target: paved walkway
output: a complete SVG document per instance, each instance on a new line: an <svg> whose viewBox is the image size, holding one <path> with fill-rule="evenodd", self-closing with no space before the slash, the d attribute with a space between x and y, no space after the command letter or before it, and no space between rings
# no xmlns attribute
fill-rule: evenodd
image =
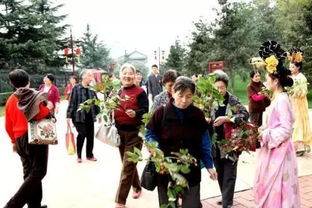
<svg viewBox="0 0 312 208"><path fill-rule="evenodd" d="M98 158L97 162L84 161L80 165L76 161L76 156L68 156L65 149L65 141L66 123L65 114L67 103L62 101L60 108L60 112L57 116L57 127L59 138L59 144L55 146L50 146L49 153L49 161L48 172L43 181L43 203L49 205L49 208L114 208L114 200L119 180L121 165L118 149L113 148L95 140L94 154ZM12 152L10 141L4 130L4 118L0 117L0 167L1 171L0 184L0 207L3 207L8 200L16 191L22 182L22 166L18 155ZM251 200L252 196L246 192L240 192L252 188L256 160L255 153L249 154L243 153L239 160L238 169L238 175L236 184L235 195L237 203L237 207L249 207L250 204L238 205L242 202L239 197L244 196ZM202 170L201 198L205 207L215 207L214 199L221 194L217 182L210 180L209 176L206 170ZM127 201L127 208L158 208L157 191L152 192L144 190L142 196L136 200L131 197L132 192L131 190ZM307 176L312 174L312 154L308 154L298 159L299 176ZM140 174L144 167L144 162L138 163L138 170ZM307 196L304 192L302 197L312 197L311 191ZM300 191L305 191L301 184ZM143 153L147 155L146 149L143 149ZM310 117L312 118L311 112Z"/></svg>
<svg viewBox="0 0 312 208"><path fill-rule="evenodd" d="M301 208L311 208L312 206L312 175L307 175L309 176L305 176L299 177L300 196L301 198ZM248 208L255 207L254 199L253 196L252 189L247 189L249 190L243 190L235 193L234 198L234 206L232 207L239 208ZM217 205L217 202L221 200L219 196L217 197L213 197L202 201L203 208L219 208L223 207L221 205Z"/></svg>

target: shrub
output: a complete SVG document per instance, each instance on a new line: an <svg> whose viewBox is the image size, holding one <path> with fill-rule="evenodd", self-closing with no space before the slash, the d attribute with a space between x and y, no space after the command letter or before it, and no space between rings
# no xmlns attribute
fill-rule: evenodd
<svg viewBox="0 0 312 208"><path fill-rule="evenodd" d="M6 102L8 98L13 92L3 92L5 93L0 93L0 106L5 105Z"/></svg>

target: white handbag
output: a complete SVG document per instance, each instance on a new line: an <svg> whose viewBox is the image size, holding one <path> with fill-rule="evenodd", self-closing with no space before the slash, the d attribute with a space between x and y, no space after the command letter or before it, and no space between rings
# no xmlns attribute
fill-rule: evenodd
<svg viewBox="0 0 312 208"><path fill-rule="evenodd" d="M38 121L34 121L28 122L28 143L30 144L45 145L52 144L56 144L58 143L56 129L56 119L54 118L51 118L47 119L43 119Z"/></svg>
<svg viewBox="0 0 312 208"><path fill-rule="evenodd" d="M120 144L120 136L118 133L118 131L115 125L114 115L112 115L112 118L110 122L108 122L102 121L102 122L99 127L96 134L96 138L102 142L114 147L118 147Z"/></svg>

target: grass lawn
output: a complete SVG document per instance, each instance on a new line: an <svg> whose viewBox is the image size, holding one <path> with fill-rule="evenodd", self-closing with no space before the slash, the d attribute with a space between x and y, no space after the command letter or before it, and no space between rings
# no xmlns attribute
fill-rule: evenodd
<svg viewBox="0 0 312 208"><path fill-rule="evenodd" d="M231 83L229 83L228 90L234 94L234 95L238 97L243 104L246 105L248 104L247 90L247 86L249 82L249 80L248 79L245 83L238 75L236 76L235 77L234 93L233 90L231 88ZM308 96L308 102L309 108L312 108L312 92L310 89L307 98ZM310 84L309 87L311 86Z"/></svg>
<svg viewBox="0 0 312 208"><path fill-rule="evenodd" d="M234 95L238 97L242 104L247 105L248 103L247 90L247 86L249 82L249 80L248 79L245 83L239 76L235 76L234 89L234 91L233 91L231 83L229 83L228 90Z"/></svg>
<svg viewBox="0 0 312 208"><path fill-rule="evenodd" d="M0 106L0 117L3 116L4 116L4 106Z"/></svg>

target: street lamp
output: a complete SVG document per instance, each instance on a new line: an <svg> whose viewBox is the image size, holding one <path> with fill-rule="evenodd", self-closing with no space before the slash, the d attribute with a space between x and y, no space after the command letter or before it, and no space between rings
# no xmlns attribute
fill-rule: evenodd
<svg viewBox="0 0 312 208"><path fill-rule="evenodd" d="M76 63L80 63L80 57L81 53L80 42L79 40L73 40L72 31L72 29L70 29L70 36L69 41L65 43L66 47L64 50L65 62L67 66L68 63L72 64L72 71L73 75L75 73L75 69Z"/></svg>
<svg viewBox="0 0 312 208"><path fill-rule="evenodd" d="M155 61L158 61L158 65L160 69L161 65L165 60L165 50L161 50L159 46L158 48L159 49L154 51L154 55Z"/></svg>

